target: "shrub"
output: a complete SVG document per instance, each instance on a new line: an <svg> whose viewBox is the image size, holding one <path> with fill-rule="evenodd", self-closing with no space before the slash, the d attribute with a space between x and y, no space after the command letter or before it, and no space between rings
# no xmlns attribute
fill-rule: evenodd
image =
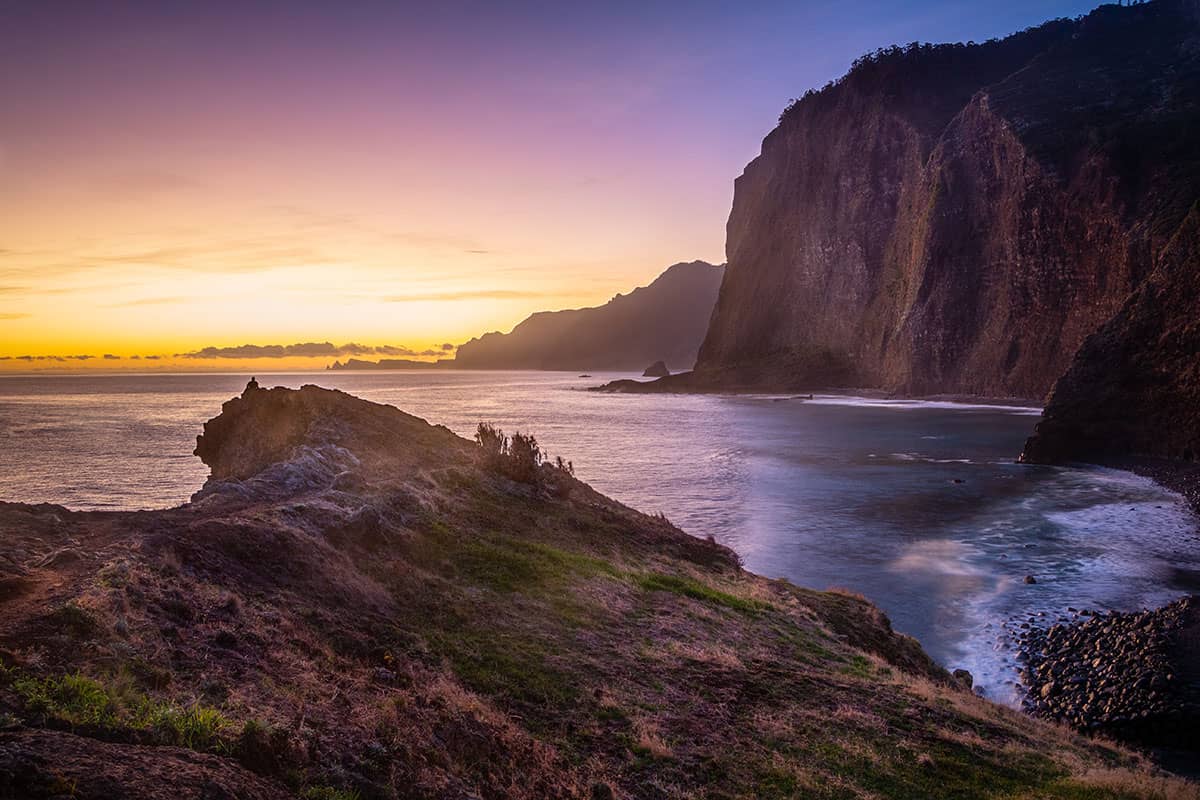
<svg viewBox="0 0 1200 800"><path fill-rule="evenodd" d="M543 476L543 464L549 464L566 475L574 475L573 464L559 457L550 462L533 435L516 432L511 437L490 423L480 422L474 438L483 452L486 463L492 468L512 479L527 483L538 483Z"/></svg>
<svg viewBox="0 0 1200 800"><path fill-rule="evenodd" d="M511 478L524 482L531 483L536 480L543 456L534 436L517 432L511 437L508 454L508 470Z"/></svg>
<svg viewBox="0 0 1200 800"><path fill-rule="evenodd" d="M479 422L475 436L475 439L483 451L486 458L491 462L498 464L507 453L508 445L508 438L501 429L497 428L489 423Z"/></svg>
<svg viewBox="0 0 1200 800"><path fill-rule="evenodd" d="M69 603L50 613L46 618L49 623L59 630L75 638L82 639L91 638L99 631L100 625L90 610L73 603Z"/></svg>

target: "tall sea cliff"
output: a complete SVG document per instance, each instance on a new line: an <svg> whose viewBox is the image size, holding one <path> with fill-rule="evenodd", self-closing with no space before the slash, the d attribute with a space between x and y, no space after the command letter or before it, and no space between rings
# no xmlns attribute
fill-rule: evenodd
<svg viewBox="0 0 1200 800"><path fill-rule="evenodd" d="M1161 0L1129 7L1103 6L1081 19L1057 21L984 44L899 46L860 59L844 78L790 105L737 182L727 233L728 267L691 387L770 389L867 388L913 394L970 394L1043 400L1064 373L1052 406L1086 419L1114 352L1130 362L1126 374L1172 373L1170 377L1142 382L1139 404L1166 409L1195 390L1195 371L1180 373L1196 334L1186 319L1196 311L1194 291L1168 303L1174 285L1195 287L1198 266L1185 221L1200 193L1200 5L1178 0ZM1196 417L1162 411L1163 415L1200 431ZM1122 404L1123 389L1105 385L1104 402ZM1055 458L1077 455L1069 443L1056 446ZM1180 347L1159 347L1164 335Z"/></svg>

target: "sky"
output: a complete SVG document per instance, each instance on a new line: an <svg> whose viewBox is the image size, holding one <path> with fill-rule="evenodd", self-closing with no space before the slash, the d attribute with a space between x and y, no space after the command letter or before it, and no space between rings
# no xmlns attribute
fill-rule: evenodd
<svg viewBox="0 0 1200 800"><path fill-rule="evenodd" d="M336 357L433 357L484 331L507 330L533 311L598 304L651 280L671 263L700 258L720 264L734 182L789 100L842 74L858 54L897 42L985 40L1054 18L1086 13L1095 3L1045 2L968 3L943 0L772 2L376 2L108 0L0 0L0 370L293 368L325 366Z"/></svg>

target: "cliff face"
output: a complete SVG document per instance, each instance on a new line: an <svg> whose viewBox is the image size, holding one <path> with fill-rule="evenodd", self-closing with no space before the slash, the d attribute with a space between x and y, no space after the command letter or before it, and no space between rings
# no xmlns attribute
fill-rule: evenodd
<svg viewBox="0 0 1200 800"><path fill-rule="evenodd" d="M474 369L619 370L643 370L647 364L662 360L672 369L691 369L706 331L722 278L723 268L700 261L673 265L649 285L616 297L601 307L536 313L517 325L510 334L490 333L459 346L453 367Z"/></svg>
<svg viewBox="0 0 1200 800"><path fill-rule="evenodd" d="M1160 0L1133 7L1106 6L1077 21L1059 21L989 44L899 48L862 61L841 81L792 105L738 181L727 233L727 271L693 380L708 386L772 388L872 387L914 394L958 393L1042 399L1085 338L1111 317L1145 278L1200 191L1200 144L1189 133L1200 120L1200 42L1194 4Z"/></svg>
<svg viewBox="0 0 1200 800"><path fill-rule="evenodd" d="M1104 460L1128 455L1194 461L1200 458L1200 206L1194 207L1161 256L1153 273L1108 323L1086 340L1065 375L1056 383L1044 416L1026 446L1022 461Z"/></svg>

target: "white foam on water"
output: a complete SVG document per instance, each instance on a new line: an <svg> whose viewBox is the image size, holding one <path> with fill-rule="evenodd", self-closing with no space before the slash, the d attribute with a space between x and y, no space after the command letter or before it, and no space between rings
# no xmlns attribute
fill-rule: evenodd
<svg viewBox="0 0 1200 800"><path fill-rule="evenodd" d="M1012 536L1006 536L1003 519L984 528L972 540L978 547L968 558L978 558L992 578L989 590L976 592L969 601L971 626L962 642L959 665L969 670L991 699L1017 706L1022 698L1017 657L1022 624L1041 628L1070 617L1068 609L1132 611L1161 606L1187 592L1171 583L1180 570L1200 572L1200 524L1183 498L1142 477L1117 470L1089 469L1063 470L1058 481L1050 484L1050 492L1024 498L1013 505ZM1016 530L1016 522L1025 514L1044 522L1044 535L1033 542L1028 531ZM1108 502L1093 502L1098 487ZM1034 575L1035 584L1025 584L1024 575Z"/></svg>
<svg viewBox="0 0 1200 800"><path fill-rule="evenodd" d="M802 401L814 405L828 405L886 409L903 411L937 409L964 410L979 410L1033 416L1041 416L1042 408L1017 405L963 402L948 400L922 400L875 398L847 395L818 395Z"/></svg>
<svg viewBox="0 0 1200 800"><path fill-rule="evenodd" d="M890 457L898 460L905 461L944 464L969 464L974 463L971 459L965 458L937 458L916 453L906 452L900 453L891 453Z"/></svg>
<svg viewBox="0 0 1200 800"><path fill-rule="evenodd" d="M984 571L973 565L969 556L975 549L969 543L952 540L927 540L914 543L908 546L900 557L894 560L889 566L889 570L910 574L916 574L967 577L977 577L985 575Z"/></svg>

